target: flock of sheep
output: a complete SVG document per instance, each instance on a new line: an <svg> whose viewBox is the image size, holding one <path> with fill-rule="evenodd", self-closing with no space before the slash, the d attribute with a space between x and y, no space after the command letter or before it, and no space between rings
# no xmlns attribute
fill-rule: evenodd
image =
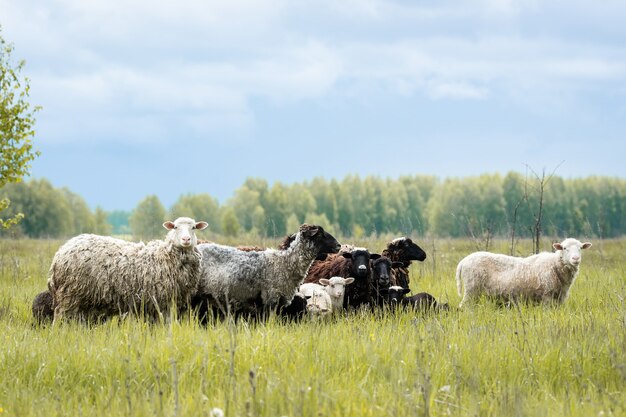
<svg viewBox="0 0 626 417"><path fill-rule="evenodd" d="M172 313L179 314L189 307L205 324L209 317L239 316L264 317L269 313L297 319L307 315L318 317L357 308L398 307L436 310L449 308L426 292L409 296L409 267L412 261L423 261L427 254L407 236L392 240L379 255L364 248L341 244L320 226L303 224L296 233L287 236L278 248L235 247L209 242L198 242L196 231L205 229L209 224L182 217L162 224L168 231L164 240L135 243L110 237L83 234L69 240L55 254L49 271L48 290L37 295L33 303L33 314L39 322L52 319L55 323L62 320L97 321L116 315L136 314L151 320L168 319ZM571 238L554 244L555 253L542 253L524 258L481 252L472 253L457 264L456 279L462 307L469 299L484 295L506 300L526 299L538 302L554 301L560 304L565 300L578 272L582 250L592 245Z"/></svg>

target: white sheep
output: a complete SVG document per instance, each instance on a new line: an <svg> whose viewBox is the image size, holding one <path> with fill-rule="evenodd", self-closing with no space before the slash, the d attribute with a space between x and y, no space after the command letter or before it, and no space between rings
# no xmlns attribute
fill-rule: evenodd
<svg viewBox="0 0 626 417"><path fill-rule="evenodd" d="M169 231L165 240L155 240L148 243L136 243L110 237L87 234L82 234L69 240L55 253L49 272L48 285L53 301L55 322L67 317L82 319L103 318L120 313L143 314L148 318L156 319L160 314L167 315L172 301L180 308L187 303L197 288L199 280L200 255L196 247L195 230L201 230L207 227L207 222L197 222L190 218L183 217L162 224Z"/></svg>
<svg viewBox="0 0 626 417"><path fill-rule="evenodd" d="M469 255L459 262L456 272L457 289L460 296L464 287L463 297L459 307L471 298L476 298L482 294L506 300L514 300L522 298L538 302L555 301L562 304L567 297L570 288L576 278L581 260L581 250L592 246L590 242L582 243L576 239L568 238L562 242L553 244L555 253L544 252L524 258L486 252L476 252Z"/></svg>
<svg viewBox="0 0 626 417"><path fill-rule="evenodd" d="M328 294L332 302L332 307L334 312L339 312L343 309L343 305L345 293L345 286L354 282L356 279L351 277L347 278L336 276L329 279L320 279L319 284L311 283L305 283L300 286L300 292L305 294L308 293L307 287L316 288L321 286Z"/></svg>
<svg viewBox="0 0 626 417"><path fill-rule="evenodd" d="M323 285L312 283L301 284L298 292L304 296L307 301L306 306L307 312L313 317L321 316L322 317L332 314L334 310L334 306L330 296Z"/></svg>
<svg viewBox="0 0 626 417"><path fill-rule="evenodd" d="M202 244L197 246L202 255L201 270L201 282L198 295L208 300L209 304L223 313L257 313L259 308L265 311L289 305L313 260L321 253L336 253L340 246L336 239L320 226L304 224L290 241L289 246L281 250L269 249L261 251L243 251L233 247L215 244Z"/></svg>

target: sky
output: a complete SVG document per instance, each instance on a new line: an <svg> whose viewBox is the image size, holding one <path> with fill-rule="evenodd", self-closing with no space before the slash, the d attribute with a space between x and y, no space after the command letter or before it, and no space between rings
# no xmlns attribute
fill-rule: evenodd
<svg viewBox="0 0 626 417"><path fill-rule="evenodd" d="M30 80L30 104L43 106L37 114L35 146L42 154L32 163L31 178L47 178L55 187L66 187L84 197L92 208L131 210L147 196L155 193L167 208L185 193L208 193L224 204L249 176L290 184L320 177L341 179L350 174L396 178L402 175L434 175L441 178L545 170L568 179L597 175L626 178L626 4L623 0L583 1L502 0L428 1L344 0L171 1L155 0L0 0L0 23L4 39L14 44L13 58L27 61L23 72Z"/></svg>

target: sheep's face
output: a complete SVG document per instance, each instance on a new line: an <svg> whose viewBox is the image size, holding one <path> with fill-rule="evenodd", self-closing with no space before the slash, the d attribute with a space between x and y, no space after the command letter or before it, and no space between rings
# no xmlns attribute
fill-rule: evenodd
<svg viewBox="0 0 626 417"><path fill-rule="evenodd" d="M196 247L197 242L197 238L195 234L195 230L204 230L208 225L208 223L202 221L198 222L190 218L185 217L181 217L175 220L163 223L163 227L169 230L167 236L167 240L177 247L186 248Z"/></svg>
<svg viewBox="0 0 626 417"><path fill-rule="evenodd" d="M344 296L345 292L345 286L350 284L354 282L354 278L333 277L329 279L320 279L320 284L325 286L328 293L332 299L340 299Z"/></svg>
<svg viewBox="0 0 626 417"><path fill-rule="evenodd" d="M315 225L303 224L300 228L300 233L302 237L313 245L319 253L337 253L342 245L329 233L325 231L321 226Z"/></svg>
<svg viewBox="0 0 626 417"><path fill-rule="evenodd" d="M376 259L381 256L377 254L370 254L368 250L363 248L357 248L350 252L342 252L341 254L344 258L352 260L352 273L355 277L360 278L364 278L370 275L370 259Z"/></svg>
<svg viewBox="0 0 626 417"><path fill-rule="evenodd" d="M401 237L403 238L398 238L389 243L387 249L393 255L392 259L398 261L413 261L411 260L424 261L426 258L426 254L424 250L407 237Z"/></svg>
<svg viewBox="0 0 626 417"><path fill-rule="evenodd" d="M562 260L565 265L571 266L577 268L580 264L582 256L582 250L588 248L593 245L589 242L582 243L575 239L569 238L560 243L554 243L553 246L557 251L560 251L560 255Z"/></svg>
<svg viewBox="0 0 626 417"><path fill-rule="evenodd" d="M308 313L313 316L324 316L330 314L332 311L332 305L331 305L328 293L324 290L315 289L311 296L307 297L307 303L306 308Z"/></svg>
<svg viewBox="0 0 626 417"><path fill-rule="evenodd" d="M386 290L387 294L387 299L389 303L394 304L399 304L401 301L410 290L399 286L391 286Z"/></svg>
<svg viewBox="0 0 626 417"><path fill-rule="evenodd" d="M380 287L384 287L389 286L390 282L390 275L391 271L392 263L387 257L380 257L372 261L372 276L374 284Z"/></svg>

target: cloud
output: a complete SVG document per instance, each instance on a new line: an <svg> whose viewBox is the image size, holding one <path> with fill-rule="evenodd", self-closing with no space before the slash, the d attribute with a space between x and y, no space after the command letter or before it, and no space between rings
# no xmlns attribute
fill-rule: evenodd
<svg viewBox="0 0 626 417"><path fill-rule="evenodd" d="M445 1L427 5L377 0L354 0L339 3L326 0L292 3L285 0L231 1L227 2L191 0L183 4L143 0L133 2L58 0L47 3L0 1L10 34L19 38L19 54L26 57L33 101L44 106L41 117L52 141L84 140L84 132L98 130L91 140L126 140L131 137L166 140L176 134L175 124L190 135L220 139L229 133L241 140L254 133L257 101L267 102L279 107L310 100L350 100L383 96L420 97L435 100L488 100L504 96L535 108L552 90L574 98L578 91L607 88L608 83L623 85L626 80L626 47L621 43L606 43L582 39L567 33L523 35L523 31L507 28L511 21L521 25L543 11L556 12L541 1L475 0L460 5ZM557 12L582 19L589 6L574 1L570 7L562 6ZM62 119L71 116L74 121L63 134ZM593 16L604 16L599 6L590 11ZM608 11L624 12L614 3L610 3Z"/></svg>

